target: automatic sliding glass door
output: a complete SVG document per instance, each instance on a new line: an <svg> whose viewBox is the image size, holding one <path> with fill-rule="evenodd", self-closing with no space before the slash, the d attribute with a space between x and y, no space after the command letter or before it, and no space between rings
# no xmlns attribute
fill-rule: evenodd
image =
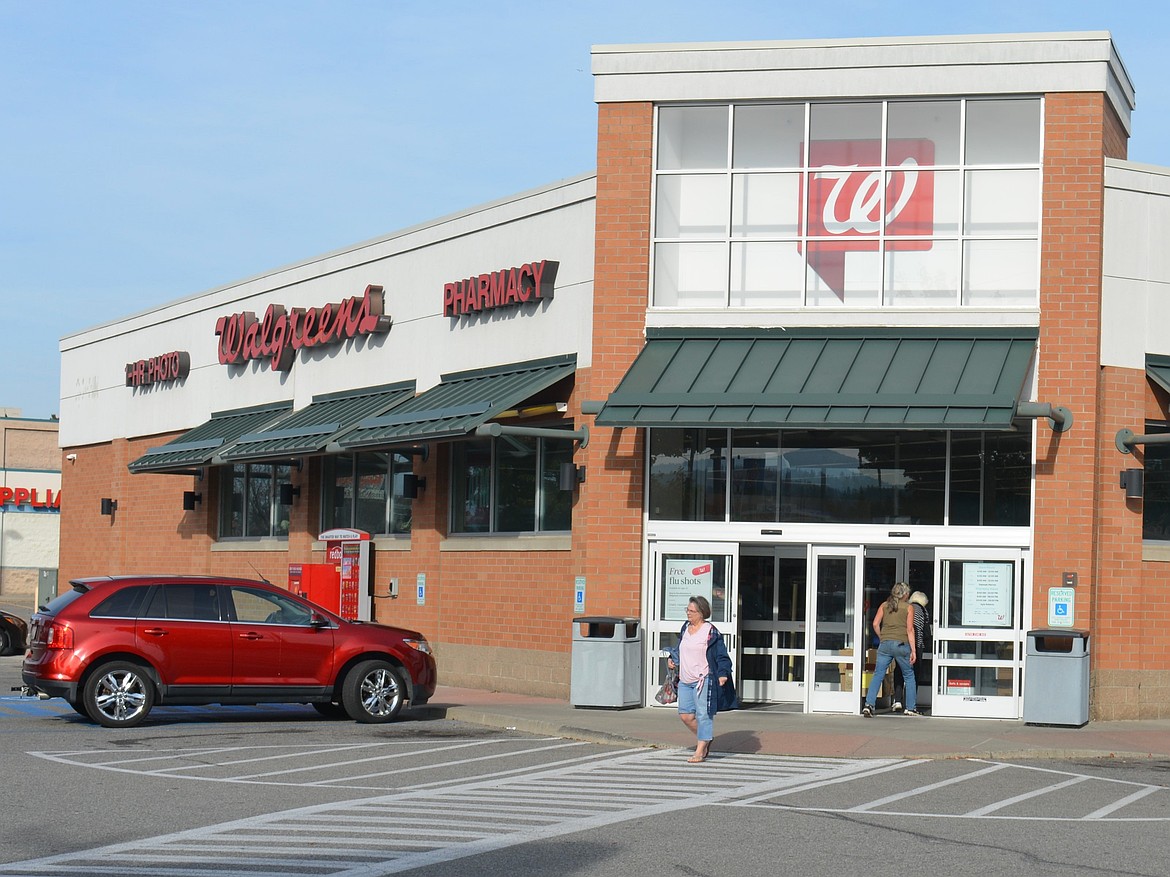
<svg viewBox="0 0 1170 877"><path fill-rule="evenodd" d="M807 550L803 547L745 546L740 553L738 582L740 635L740 675L738 679L741 699L750 702L804 702L806 664Z"/></svg>
<svg viewBox="0 0 1170 877"><path fill-rule="evenodd" d="M808 688L808 711L858 713L861 695L863 643L860 639L862 616L862 571L863 549L813 546L810 552L810 567L813 579L810 590L812 597L810 608L812 683Z"/></svg>

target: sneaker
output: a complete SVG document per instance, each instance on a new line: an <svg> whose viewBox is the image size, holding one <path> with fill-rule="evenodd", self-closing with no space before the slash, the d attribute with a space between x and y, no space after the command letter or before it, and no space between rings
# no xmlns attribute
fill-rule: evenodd
<svg viewBox="0 0 1170 877"><path fill-rule="evenodd" d="M902 714L906 716L922 717L923 715L921 712L915 709L916 710L907 710Z"/></svg>
<svg viewBox="0 0 1170 877"><path fill-rule="evenodd" d="M873 717L875 711L873 706L867 703L862 707L862 716L868 718Z"/></svg>
<svg viewBox="0 0 1170 877"><path fill-rule="evenodd" d="M903 704L899 701L895 701L892 707L892 711L895 713L901 713L903 710Z"/></svg>

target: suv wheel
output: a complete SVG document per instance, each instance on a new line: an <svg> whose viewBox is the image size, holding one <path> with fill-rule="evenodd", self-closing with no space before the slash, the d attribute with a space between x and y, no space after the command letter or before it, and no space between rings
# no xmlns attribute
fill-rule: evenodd
<svg viewBox="0 0 1170 877"><path fill-rule="evenodd" d="M406 696L406 687L399 670L384 660L371 660L357 664L346 677L342 694L342 704L351 718L360 723L382 723L392 721L400 711Z"/></svg>
<svg viewBox="0 0 1170 877"><path fill-rule="evenodd" d="M103 665L94 670L85 683L82 701L89 716L104 727L113 728L128 728L139 724L147 715L153 706L155 697L153 684L140 665L128 662L115 661Z"/></svg>

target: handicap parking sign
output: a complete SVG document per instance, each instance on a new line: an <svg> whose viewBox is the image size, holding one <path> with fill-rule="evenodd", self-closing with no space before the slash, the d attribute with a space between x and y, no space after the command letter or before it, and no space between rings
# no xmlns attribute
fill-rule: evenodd
<svg viewBox="0 0 1170 877"><path fill-rule="evenodd" d="M1048 627L1072 627L1074 622L1075 590L1069 587L1055 587L1048 590Z"/></svg>

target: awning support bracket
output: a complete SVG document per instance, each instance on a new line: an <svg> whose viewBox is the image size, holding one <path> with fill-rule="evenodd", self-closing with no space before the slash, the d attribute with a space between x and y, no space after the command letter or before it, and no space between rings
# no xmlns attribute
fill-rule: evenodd
<svg viewBox="0 0 1170 877"><path fill-rule="evenodd" d="M475 435L484 437L517 436L562 439L567 438L580 442L580 447L587 447L589 440L589 431L588 426L583 425L580 429L571 431L551 428L528 427L505 425L497 423L487 423L476 427Z"/></svg>
<svg viewBox="0 0 1170 877"><path fill-rule="evenodd" d="M1138 435L1128 428L1123 428L1117 432L1115 439L1115 445L1122 454L1131 454L1135 445L1151 445L1170 444L1170 433L1166 433L1143 435Z"/></svg>
<svg viewBox="0 0 1170 877"><path fill-rule="evenodd" d="M1073 426L1073 414L1067 407L1045 403L1024 401L1017 404L1016 413L1018 417L1035 418L1047 418L1053 431L1062 433L1068 431Z"/></svg>

